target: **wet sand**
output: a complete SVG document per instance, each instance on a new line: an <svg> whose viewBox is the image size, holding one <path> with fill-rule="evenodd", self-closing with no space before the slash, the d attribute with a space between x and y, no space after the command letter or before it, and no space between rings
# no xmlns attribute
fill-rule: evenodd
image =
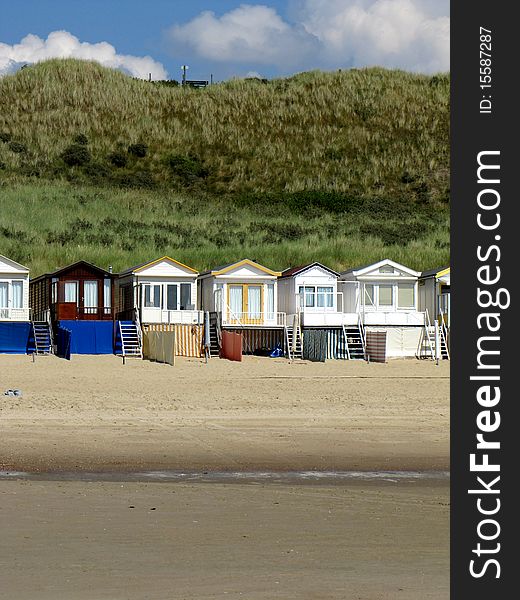
<svg viewBox="0 0 520 600"><path fill-rule="evenodd" d="M2 524L2 543L0 547L0 599L26 600L194 600L226 598L256 600L446 600L449 596L448 481L378 482L350 482L339 485L252 483L245 484L54 481L0 481L0 516Z"/></svg>
<svg viewBox="0 0 520 600"><path fill-rule="evenodd" d="M213 358L206 366L201 360L180 359L175 367L141 361L124 364L115 356L74 356L70 363L55 357L40 357L34 363L26 356L0 356L0 389L19 388L24 393L22 398L0 396L0 469L52 471L60 470L111 471L159 469L216 470L445 470L449 469L449 365L435 366L431 361L399 360L383 365L349 361L332 361L321 364L252 357L246 357L241 364Z"/></svg>

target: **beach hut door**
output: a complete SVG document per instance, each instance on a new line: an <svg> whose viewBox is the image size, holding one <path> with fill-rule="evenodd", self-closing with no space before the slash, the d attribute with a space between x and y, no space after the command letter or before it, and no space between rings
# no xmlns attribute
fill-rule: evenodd
<svg viewBox="0 0 520 600"><path fill-rule="evenodd" d="M262 324L262 285L229 285L229 319L232 324Z"/></svg>

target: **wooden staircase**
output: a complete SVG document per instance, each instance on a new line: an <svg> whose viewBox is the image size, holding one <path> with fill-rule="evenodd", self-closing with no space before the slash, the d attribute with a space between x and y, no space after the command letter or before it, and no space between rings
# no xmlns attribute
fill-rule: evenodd
<svg viewBox="0 0 520 600"><path fill-rule="evenodd" d="M356 325L342 325L343 335L343 358L347 358L349 360L366 360L366 347L363 329L360 323Z"/></svg>
<svg viewBox="0 0 520 600"><path fill-rule="evenodd" d="M419 359L427 359L436 360L437 356L442 360L449 360L450 356L447 339L448 335L446 326L443 322L439 324L436 320L432 326L428 314L426 311L425 324L420 336L416 357ZM438 340L439 348L437 353L436 340Z"/></svg>
<svg viewBox="0 0 520 600"><path fill-rule="evenodd" d="M215 312L211 312L209 317L210 327L210 357L220 357L221 339L221 330L219 314Z"/></svg>
<svg viewBox="0 0 520 600"><path fill-rule="evenodd" d="M285 353L289 360L292 360L296 358L303 359L303 337L300 322L300 317L295 315L293 326L289 327L286 323L284 328L285 346Z"/></svg>
<svg viewBox="0 0 520 600"><path fill-rule="evenodd" d="M35 350L35 355L49 355L53 353L53 348L52 329L50 324L45 321L33 321L32 326L34 338Z"/></svg>
<svg viewBox="0 0 520 600"><path fill-rule="evenodd" d="M139 322L125 321L119 321L119 329L121 344L121 353L124 362L126 358L143 358L142 347L142 334Z"/></svg>

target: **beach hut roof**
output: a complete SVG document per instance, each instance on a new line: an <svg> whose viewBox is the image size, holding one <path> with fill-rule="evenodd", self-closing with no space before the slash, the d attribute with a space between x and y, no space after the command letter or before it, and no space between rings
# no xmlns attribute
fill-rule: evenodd
<svg viewBox="0 0 520 600"><path fill-rule="evenodd" d="M402 271L411 275L415 277L420 277L421 273L410 268L400 264L390 259L384 259L375 263L374 263L353 268L345 271L340 274L341 277L351 274L357 277L360 276L366 275L366 274L376 270L383 266L391 266L398 270Z"/></svg>
<svg viewBox="0 0 520 600"><path fill-rule="evenodd" d="M15 271L29 273L29 268L3 255L0 255L0 264L3 263Z"/></svg>
<svg viewBox="0 0 520 600"><path fill-rule="evenodd" d="M120 276L124 276L133 273L137 273L141 271L151 267L159 263L164 261L172 263L195 274L198 274L198 271L168 256L164 256L155 260L142 263L132 267L120 273Z"/></svg>
<svg viewBox="0 0 520 600"><path fill-rule="evenodd" d="M86 261L81 260L74 263L68 265L64 267L58 269L52 272L45 273L31 280L33 281L37 281L43 278L48 277L55 277L60 275L72 269L83 266L87 268L97 272L103 276L113 277L115 274Z"/></svg>
<svg viewBox="0 0 520 600"><path fill-rule="evenodd" d="M311 263L294 267L284 270L281 275L282 278L291 277L297 275L306 271L312 268L317 267L322 269L328 272L337 277L339 277L339 273L326 266L321 263L317 262Z"/></svg>
<svg viewBox="0 0 520 600"><path fill-rule="evenodd" d="M281 276L281 272L275 271L261 265L250 259L244 259L239 261L225 265L216 267L210 270L204 272L199 275L201 276L218 275L222 275L238 267L247 265L258 269L269 275L275 276L277 277Z"/></svg>
<svg viewBox="0 0 520 600"><path fill-rule="evenodd" d="M424 271L421 274L421 279L436 276L434 277L439 277L447 274L451 271L449 266L442 266L444 267L439 267L437 268Z"/></svg>

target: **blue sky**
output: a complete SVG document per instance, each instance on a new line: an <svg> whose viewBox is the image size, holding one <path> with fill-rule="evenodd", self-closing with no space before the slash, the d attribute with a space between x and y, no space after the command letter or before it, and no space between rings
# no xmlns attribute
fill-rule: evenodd
<svg viewBox="0 0 520 600"><path fill-rule="evenodd" d="M330 69L378 65L430 72L449 69L449 0L268 0L241 2L234 0L57 0L0 0L0 74L13 71L25 62L32 62L53 56L76 56L95 59L107 65L122 68L137 76L144 76L151 70L154 77L180 78L180 64L189 64L189 78L206 79L213 73L216 80L256 73L269 78L315 68ZM22 42L29 33L38 36Z"/></svg>

